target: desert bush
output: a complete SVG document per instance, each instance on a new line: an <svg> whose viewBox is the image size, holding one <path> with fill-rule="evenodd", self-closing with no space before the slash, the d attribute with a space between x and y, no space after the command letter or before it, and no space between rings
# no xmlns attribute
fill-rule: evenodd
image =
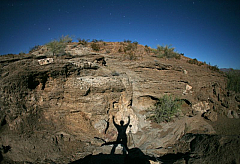
<svg viewBox="0 0 240 164"><path fill-rule="evenodd" d="M103 40L102 39L98 40L96 39L92 39L93 44L94 43L103 42Z"/></svg>
<svg viewBox="0 0 240 164"><path fill-rule="evenodd" d="M128 39L129 40L125 40L124 38L124 43L132 43L132 41Z"/></svg>
<svg viewBox="0 0 240 164"><path fill-rule="evenodd" d="M129 51L133 49L133 45L130 43L125 47L124 48L125 53L127 51Z"/></svg>
<svg viewBox="0 0 240 164"><path fill-rule="evenodd" d="M219 72L220 71L217 65L211 66L209 63L208 67L209 69L214 71Z"/></svg>
<svg viewBox="0 0 240 164"><path fill-rule="evenodd" d="M72 42L72 38L68 35L64 36L63 34L59 39L59 42L62 43L71 43Z"/></svg>
<svg viewBox="0 0 240 164"><path fill-rule="evenodd" d="M136 60L137 58L136 54L135 52L137 48L138 42L133 42L129 40L124 40L124 42L123 46L119 48L118 52L120 53L124 52L124 59L132 60Z"/></svg>
<svg viewBox="0 0 240 164"><path fill-rule="evenodd" d="M131 51L127 53L128 59L131 60L136 60L137 58L136 54L132 51Z"/></svg>
<svg viewBox="0 0 240 164"><path fill-rule="evenodd" d="M46 44L47 47L52 53L54 57L55 55L64 53L64 49L66 48L65 44L61 43L56 40L52 41L51 42Z"/></svg>
<svg viewBox="0 0 240 164"><path fill-rule="evenodd" d="M144 50L148 53L152 52L151 51L150 49L146 44Z"/></svg>
<svg viewBox="0 0 240 164"><path fill-rule="evenodd" d="M63 36L58 39L60 40L54 40L46 44L47 48L51 51L49 52L52 52L54 57L56 55L61 55L65 53L64 51L67 45L67 43L72 42L72 38L67 35L68 36Z"/></svg>
<svg viewBox="0 0 240 164"><path fill-rule="evenodd" d="M19 54L21 56L25 56L23 55L27 54L21 51Z"/></svg>
<svg viewBox="0 0 240 164"><path fill-rule="evenodd" d="M135 44L137 46L139 44L137 43L139 42L135 41L132 43Z"/></svg>
<svg viewBox="0 0 240 164"><path fill-rule="evenodd" d="M124 52L123 51L121 47L120 47L118 51L120 53Z"/></svg>
<svg viewBox="0 0 240 164"><path fill-rule="evenodd" d="M204 63L199 61L195 58L193 59L191 59L187 61L188 63L198 65L199 66L204 65Z"/></svg>
<svg viewBox="0 0 240 164"><path fill-rule="evenodd" d="M226 73L227 77L228 77L227 88L229 90L237 92L235 93L240 93L240 70L235 70L231 69L230 71Z"/></svg>
<svg viewBox="0 0 240 164"><path fill-rule="evenodd" d="M135 51L137 48L137 44L135 43L128 43L127 46L124 47L124 52L127 53L127 51Z"/></svg>
<svg viewBox="0 0 240 164"><path fill-rule="evenodd" d="M180 60L181 59L181 55L176 55L175 58L176 59Z"/></svg>
<svg viewBox="0 0 240 164"><path fill-rule="evenodd" d="M94 42L94 43L91 44L91 48L95 51L100 51L100 47L99 44L98 44Z"/></svg>
<svg viewBox="0 0 240 164"><path fill-rule="evenodd" d="M31 53L40 49L42 46L38 45L33 46L35 47L30 47L29 49L29 53Z"/></svg>
<svg viewBox="0 0 240 164"><path fill-rule="evenodd" d="M10 53L11 54L6 54L0 55L0 57L6 57L13 58L17 56L18 55L14 54Z"/></svg>
<svg viewBox="0 0 240 164"><path fill-rule="evenodd" d="M195 64L198 65L198 61L195 57L194 59L191 59L187 61L187 62L191 64Z"/></svg>
<svg viewBox="0 0 240 164"><path fill-rule="evenodd" d="M174 52L175 48L172 47L171 49L171 45L167 45L163 46L158 45L157 48L158 49L154 49L151 51L157 55L157 57L162 58L164 57L169 58L178 58L179 54L176 52Z"/></svg>
<svg viewBox="0 0 240 164"><path fill-rule="evenodd" d="M96 39L92 39L92 42L95 43L100 42Z"/></svg>
<svg viewBox="0 0 240 164"><path fill-rule="evenodd" d="M167 122L171 121L173 116L177 115L177 114L179 111L182 103L181 102L179 99L175 98L171 95L165 95L161 98L159 98L159 99L154 106L149 110L150 114L148 117L150 119L154 121L155 122L159 123L163 122Z"/></svg>
<svg viewBox="0 0 240 164"><path fill-rule="evenodd" d="M79 45L80 44L86 46L89 40L90 39L85 40L85 39L78 38Z"/></svg>

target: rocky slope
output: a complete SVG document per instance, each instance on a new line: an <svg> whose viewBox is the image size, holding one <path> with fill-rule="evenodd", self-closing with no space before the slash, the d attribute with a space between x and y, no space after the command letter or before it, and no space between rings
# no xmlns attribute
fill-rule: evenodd
<svg viewBox="0 0 240 164"><path fill-rule="evenodd" d="M127 116L130 116L132 127L127 129L129 140L129 148L138 148L144 154L150 157L157 157L163 161L168 153L175 154L181 153L185 155L174 161L197 163L203 161L207 162L216 160L214 153L219 151L227 156L225 161L239 162L239 150L235 148L239 146L239 130L230 127L239 127L239 95L226 90L226 78L223 73L210 70L206 65L199 66L187 63L188 58L183 56L179 59L173 59L157 58L152 52L147 52L144 46L138 44L133 51L124 53L120 50L128 46L128 43L105 43L99 42L100 50L96 52L92 50L90 45L86 46L71 42L66 49L67 55L50 57L45 46L31 54L23 56L1 56L0 61L1 66L0 73L0 119L1 123L0 132L0 141L1 151L0 158L3 162L60 163L67 163L76 161L89 155L110 154L112 146L100 146L104 141L114 141L117 137L117 132L112 122L112 115L116 116L117 124L121 120L127 121ZM146 118L147 110L156 103L157 99L165 94L171 94L183 100L181 112L175 117L173 122L157 124ZM219 146L214 149L209 149L199 143L207 145ZM121 154L120 146L115 152ZM208 152L208 156L201 154ZM195 154L190 155L185 153Z"/></svg>

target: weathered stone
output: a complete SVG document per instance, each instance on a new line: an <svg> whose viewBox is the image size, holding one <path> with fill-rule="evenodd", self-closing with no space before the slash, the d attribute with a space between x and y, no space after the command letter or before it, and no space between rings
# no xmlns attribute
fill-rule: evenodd
<svg viewBox="0 0 240 164"><path fill-rule="evenodd" d="M227 117L230 118L234 118L232 114L232 111L230 110L228 110Z"/></svg>
<svg viewBox="0 0 240 164"><path fill-rule="evenodd" d="M94 128L98 130L100 134L101 133L104 133L107 127L108 122L105 120L101 120L97 121L94 125Z"/></svg>
<svg viewBox="0 0 240 164"><path fill-rule="evenodd" d="M213 122L217 121L217 113L213 111L209 110L205 113L204 114L204 118L205 118Z"/></svg>
<svg viewBox="0 0 240 164"><path fill-rule="evenodd" d="M192 94L192 86L191 86L187 84L186 87L187 88L183 91L183 95L185 95L189 93Z"/></svg>
<svg viewBox="0 0 240 164"><path fill-rule="evenodd" d="M187 70L183 70L184 75L185 74L188 74Z"/></svg>
<svg viewBox="0 0 240 164"><path fill-rule="evenodd" d="M238 113L236 111L232 111L232 114L235 119L238 119L239 117Z"/></svg>
<svg viewBox="0 0 240 164"><path fill-rule="evenodd" d="M54 59L53 61L53 58L45 58L47 59L42 59L38 60L39 65L46 65L52 63L53 63Z"/></svg>
<svg viewBox="0 0 240 164"><path fill-rule="evenodd" d="M239 117L238 113L236 111L232 110L228 110L227 117L229 118L233 118L238 119Z"/></svg>
<svg viewBox="0 0 240 164"><path fill-rule="evenodd" d="M135 53L139 56L134 60L128 60L118 53L119 48L126 46L119 43L106 43L103 52L110 51L108 54L92 52L90 46L82 46L74 43L65 48L70 57L54 57L54 64L38 65L38 59L47 56L48 49L36 51L37 58L18 58L10 59L3 56L0 62L0 94L0 110L1 120L0 145L8 146L12 149L2 156L20 162L44 163L45 159L60 163L68 163L79 159L91 154L110 153L112 146L106 146L100 147L104 141L110 142L116 140L118 135L112 121L112 116L115 116L117 125L122 120L126 123L129 115L131 127L127 128L128 143L129 148L137 147L143 152L157 157L168 152L168 145L173 144L186 133L192 133L211 134L215 133L214 128L203 119L200 115L215 106L214 111L224 113L227 109L220 103L227 101L229 109L236 106L236 101L233 95L226 96L225 86L226 78L223 74L216 72L211 72L205 67L194 66L186 62L189 58L183 57L179 60L154 58L152 53L145 53L144 46L138 45ZM172 122L158 124L146 118L146 111L158 101L164 94L172 94L185 102L182 109L188 116L182 115L175 116ZM216 121L216 113L208 113L208 119ZM117 155L121 155L121 147L116 150ZM189 116L192 110L196 115Z"/></svg>
<svg viewBox="0 0 240 164"><path fill-rule="evenodd" d="M161 164L157 161L149 160L150 164Z"/></svg>
<svg viewBox="0 0 240 164"><path fill-rule="evenodd" d="M192 105L193 110L195 110L195 111L200 113L201 114L206 113L204 112L208 112L206 111L210 109L210 108L209 104L207 102L203 101L204 102L200 102L196 104Z"/></svg>

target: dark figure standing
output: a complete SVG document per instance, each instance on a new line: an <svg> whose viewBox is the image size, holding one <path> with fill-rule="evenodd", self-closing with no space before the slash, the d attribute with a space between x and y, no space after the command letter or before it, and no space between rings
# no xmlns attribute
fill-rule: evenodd
<svg viewBox="0 0 240 164"><path fill-rule="evenodd" d="M113 123L116 128L117 128L118 134L117 140L116 141L116 145L115 143L111 151L111 154L114 154L116 148L118 144L122 144L123 148L123 154L126 154L126 149L127 151L129 150L127 146L127 137L126 130L128 126L130 123L130 116L128 116L128 123L124 125L124 121L122 120L120 121L120 125L116 124L115 120L114 119L115 117L113 116Z"/></svg>

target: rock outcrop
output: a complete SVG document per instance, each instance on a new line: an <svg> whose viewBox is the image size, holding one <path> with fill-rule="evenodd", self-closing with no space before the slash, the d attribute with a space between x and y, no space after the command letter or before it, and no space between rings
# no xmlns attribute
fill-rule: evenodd
<svg viewBox="0 0 240 164"><path fill-rule="evenodd" d="M43 48L30 57L17 57L13 59L6 57L1 57L0 82L0 119L1 123L0 134L1 155L4 160L23 161L38 163L46 163L50 161L57 163L68 163L79 159L91 154L110 154L111 146L100 146L105 141L115 141L118 133L112 123L112 116L116 116L117 124L121 120L127 121L127 117L130 116L132 126L127 129L127 134L129 138L129 148L137 147L147 155L158 157L165 154L169 151L168 147L174 143L187 133L214 134L214 129L206 120L217 121L217 115L228 115L230 108L236 120L239 104L235 94L230 94L226 89L226 78L223 73L213 71L204 66L193 65L185 62L189 59L183 56L179 59L163 59L157 58L152 54L145 51L144 46L138 45L135 51L136 59L130 60L117 50L125 43L104 43L98 53L92 51L90 47L85 47L81 45L69 45L66 50L68 56L54 57L50 60L46 59L39 63L38 59L48 51ZM183 100L181 113L175 118L173 122L157 124L146 118L147 111L155 102L165 94L171 94Z"/></svg>

